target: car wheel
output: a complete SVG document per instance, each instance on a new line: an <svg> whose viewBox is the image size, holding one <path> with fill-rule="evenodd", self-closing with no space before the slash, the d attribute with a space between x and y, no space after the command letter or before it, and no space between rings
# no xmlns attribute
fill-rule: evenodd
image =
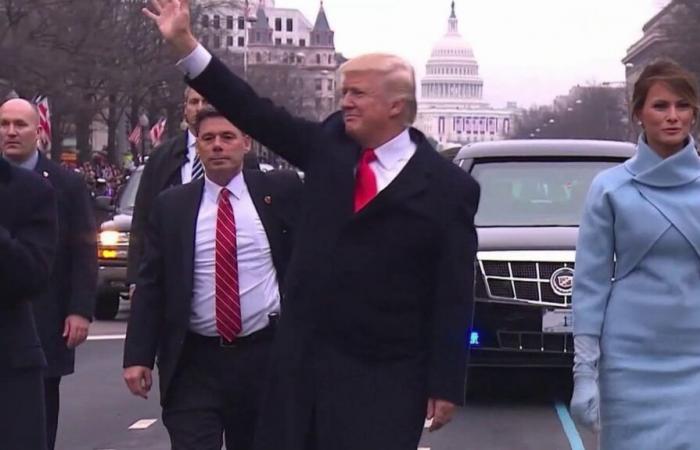
<svg viewBox="0 0 700 450"><path fill-rule="evenodd" d="M95 309L95 318L99 320L113 320L117 315L119 310L120 296L118 290L105 290L98 294Z"/></svg>

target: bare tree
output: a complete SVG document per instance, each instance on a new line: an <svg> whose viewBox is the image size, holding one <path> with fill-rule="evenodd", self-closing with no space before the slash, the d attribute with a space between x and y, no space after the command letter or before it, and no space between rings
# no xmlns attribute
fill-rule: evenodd
<svg viewBox="0 0 700 450"><path fill-rule="evenodd" d="M516 138L558 138L583 139L625 140L627 136L627 127L628 121L624 101L624 88L612 88L604 86L591 86L576 89L579 95L570 97L568 102L557 107L543 107L533 108L527 111L520 117L517 125Z"/></svg>

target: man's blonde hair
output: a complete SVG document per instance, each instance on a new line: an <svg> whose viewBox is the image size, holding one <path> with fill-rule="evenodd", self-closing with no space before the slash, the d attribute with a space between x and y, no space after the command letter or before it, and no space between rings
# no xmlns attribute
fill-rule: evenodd
<svg viewBox="0 0 700 450"><path fill-rule="evenodd" d="M339 70L342 77L350 73L377 73L382 77L385 89L384 93L393 99L397 98L404 101L405 105L402 116L405 126L411 126L416 119L417 109L415 71L411 64L401 57L392 54L376 53L370 53L353 58L342 65Z"/></svg>

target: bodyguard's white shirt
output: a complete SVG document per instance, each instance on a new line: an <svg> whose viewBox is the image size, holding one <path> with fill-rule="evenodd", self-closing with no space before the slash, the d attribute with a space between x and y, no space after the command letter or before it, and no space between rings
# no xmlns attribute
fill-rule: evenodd
<svg viewBox="0 0 700 450"><path fill-rule="evenodd" d="M240 336L248 335L267 326L269 313L280 313L280 296L276 273L273 263L269 242L262 223L253 203L242 173L238 173L227 186L236 224L239 284L242 318L242 329ZM207 336L217 336L215 309L215 249L218 196L222 187L205 177L204 190L196 223L194 269L194 285L190 321L190 331Z"/></svg>
<svg viewBox="0 0 700 450"><path fill-rule="evenodd" d="M378 192L384 189L392 182L405 166L408 161L415 153L416 149L416 145L411 141L408 129L405 130L388 142L375 149L376 158L378 159L369 164L376 177ZM195 78L201 74L210 62L212 58L211 54L200 44L192 52L177 63L178 69L190 79Z"/></svg>
<svg viewBox="0 0 700 450"><path fill-rule="evenodd" d="M181 176L182 184L186 184L192 181L192 167L196 153L196 138L188 128L187 135L187 150L186 152L187 160L181 167Z"/></svg>

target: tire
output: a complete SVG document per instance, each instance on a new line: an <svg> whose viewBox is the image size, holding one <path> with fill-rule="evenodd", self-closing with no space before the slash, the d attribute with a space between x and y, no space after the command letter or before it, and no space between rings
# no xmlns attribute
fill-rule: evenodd
<svg viewBox="0 0 700 450"><path fill-rule="evenodd" d="M115 290L104 290L98 294L95 309L95 318L99 320L111 320L115 319L119 311L120 298L119 291Z"/></svg>

